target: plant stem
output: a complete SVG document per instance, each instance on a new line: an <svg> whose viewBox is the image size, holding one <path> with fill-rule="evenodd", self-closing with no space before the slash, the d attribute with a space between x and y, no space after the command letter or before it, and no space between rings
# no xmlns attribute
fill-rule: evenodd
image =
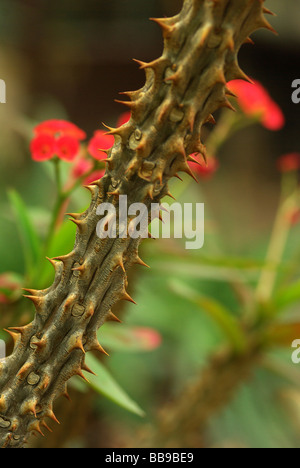
<svg viewBox="0 0 300 468"><path fill-rule="evenodd" d="M56 157L56 158L53 159L53 162L55 170L55 176L57 187L58 195L60 196L62 193L62 183L61 174L60 163L60 159Z"/></svg>

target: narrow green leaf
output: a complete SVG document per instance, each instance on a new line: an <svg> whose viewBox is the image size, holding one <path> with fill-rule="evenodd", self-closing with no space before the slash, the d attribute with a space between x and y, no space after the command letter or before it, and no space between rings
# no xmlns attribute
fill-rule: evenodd
<svg viewBox="0 0 300 468"><path fill-rule="evenodd" d="M241 327L240 326L238 321L234 318L229 310L215 299L200 294L182 282L175 280L171 280L171 289L180 296L193 303L206 313L220 328L236 351L241 352L245 350L246 344L246 338Z"/></svg>
<svg viewBox="0 0 300 468"><path fill-rule="evenodd" d="M183 262L174 262L174 263L166 261L163 262L159 261L152 261L151 266L152 270L159 271L172 272L183 277L189 276L191 278L211 280L222 282L248 283L254 280L257 275L253 272L246 273L242 274L238 271L230 268L200 265L195 263Z"/></svg>
<svg viewBox="0 0 300 468"><path fill-rule="evenodd" d="M31 272L39 260L41 251L39 238L29 216L28 210L21 197L15 190L12 189L8 191L8 196L13 210L18 231L22 242L24 255L28 271Z"/></svg>
<svg viewBox="0 0 300 468"><path fill-rule="evenodd" d="M94 390L103 395L121 407L141 417L145 416L144 411L139 407L137 403L130 398L127 394L114 379L109 372L103 365L100 361L98 361L93 355L89 354L86 357L87 364L98 376L89 375L88 380L90 381L90 385Z"/></svg>

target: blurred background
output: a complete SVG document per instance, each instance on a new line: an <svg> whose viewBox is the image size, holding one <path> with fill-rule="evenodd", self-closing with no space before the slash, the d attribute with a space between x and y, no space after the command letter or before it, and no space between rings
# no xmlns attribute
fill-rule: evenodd
<svg viewBox="0 0 300 468"><path fill-rule="evenodd" d="M157 410L178 396L188 381L197 380L211 355L224 344L223 333L202 308L176 292L176 285L182 281L191 285L200 293L218 300L229 309L234 317L240 317L239 304L230 283L234 275L241 275L251 287L257 282L259 262L264 259L280 197L281 176L276 167L276 160L283 154L300 151L299 131L300 107L291 102L291 82L299 77L300 3L269 0L265 5L279 15L270 20L280 36L276 37L265 30L252 35L255 45L245 45L240 54L240 64L247 74L261 82L281 108L287 120L283 130L272 132L256 124L239 131L223 145L218 154L220 168L212 178L201 180L200 187L188 185L183 192L179 181L173 182L173 192L178 193L181 201L204 201L207 207L206 222L206 243L201 252L186 253L181 244L174 241L146 241L142 248L142 259L152 266L152 270L134 270L131 275L131 293L139 306L124 306L118 312L127 327L146 329L146 345L136 349L126 334L122 337L114 330L107 333L107 344L111 357L103 361L105 366L124 390L145 413L143 417L121 408L91 389L74 384L71 390L75 404L57 402L63 423L50 438L37 444L44 447L138 447L146 426L155 421ZM22 278L24 270L24 254L7 194L10 188L16 189L30 210L31 219L40 235L44 236L55 195L55 187L48 168L31 160L29 146L34 125L44 120L66 119L84 129L90 139L103 121L113 127L124 108L114 102L119 92L141 88L145 76L131 59L151 60L162 54L161 30L148 18L175 15L181 7L181 0L51 0L0 0L0 76L7 84L7 104L0 104L0 273L12 272ZM210 418L205 430L205 446L224 447L299 447L300 413L299 368L290 361L291 351L279 349L269 358L281 364L254 368L250 380L239 387L230 401ZM299 227L295 226L290 235L284 259L290 267L293 259L293 280L299 279ZM2 304L0 310L2 326L17 325L14 304ZM55 255L66 253L72 247L75 231L72 226L65 241ZM72 201L75 207L84 207L88 202L88 196L80 188ZM296 320L299 309L298 303L287 312Z"/></svg>

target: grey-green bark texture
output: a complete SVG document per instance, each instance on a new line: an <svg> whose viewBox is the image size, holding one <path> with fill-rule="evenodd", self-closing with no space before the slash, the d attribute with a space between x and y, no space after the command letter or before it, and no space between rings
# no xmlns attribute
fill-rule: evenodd
<svg viewBox="0 0 300 468"><path fill-rule="evenodd" d="M229 80L240 78L247 79L238 66L237 54L241 46L256 29L263 28L272 29L264 15L270 12L263 7L263 0L185 0L181 12L175 17L156 20L163 30L164 50L161 57L150 63L139 62L146 75L145 87L135 92L125 93L130 99L128 105L132 112L131 121L120 128L109 131L116 138L113 148L108 152L107 169L104 178L91 186L92 203L85 213L72 216L78 228L74 249L70 254L51 260L55 269L55 279L52 286L43 291L29 290L30 298L36 307L35 320L23 328L9 329L15 343L13 354L0 362L0 446L7 448L23 448L30 435L47 427L47 417L56 420L53 410L53 401L66 391L67 382L74 375L83 375L82 370L88 370L85 364L85 352L96 349L102 350L96 335L97 330L106 320L114 318L110 310L120 300L132 300L127 293L127 272L133 264L142 264L138 254L140 239L98 239L95 226L100 219L96 212L98 205L104 202L112 203L118 208L120 194L128 195L128 203L142 202L148 205L153 202L159 203L169 192L168 181L181 170L192 175L188 162L192 153L206 153L200 138L202 125L213 120L212 113L221 107L230 107L226 85Z"/></svg>

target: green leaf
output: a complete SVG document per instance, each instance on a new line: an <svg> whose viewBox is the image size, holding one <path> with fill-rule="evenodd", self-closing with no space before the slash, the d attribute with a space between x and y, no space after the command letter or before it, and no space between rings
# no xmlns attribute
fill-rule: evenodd
<svg viewBox="0 0 300 468"><path fill-rule="evenodd" d="M182 282L175 280L171 280L171 289L177 294L182 297L198 306L202 310L216 323L223 332L231 344L237 352L243 352L246 347L246 338L238 321L234 318L229 310L215 299L200 294Z"/></svg>
<svg viewBox="0 0 300 468"><path fill-rule="evenodd" d="M101 362L96 359L93 355L90 354L86 356L86 362L89 367L97 374L97 376L89 375L90 386L97 392L103 395L121 407L141 417L145 416L144 411L139 407L137 403L133 401L114 379L109 372L103 365Z"/></svg>
<svg viewBox="0 0 300 468"><path fill-rule="evenodd" d="M163 254L164 261L161 260L162 256L160 252L155 252L151 257L151 265L152 271L160 271L172 272L184 277L186 276L201 279L210 279L222 282L231 282L247 284L255 282L261 272L261 268L265 266L264 262L258 261L251 259L213 257L213 258L202 256L188 256L180 257L180 252L176 252L176 255Z"/></svg>
<svg viewBox="0 0 300 468"><path fill-rule="evenodd" d="M39 261L41 249L40 245L40 241L29 215L27 208L19 194L14 190L12 189L8 191L8 195L15 217L17 227L22 242L24 255L28 272L32 272Z"/></svg>

